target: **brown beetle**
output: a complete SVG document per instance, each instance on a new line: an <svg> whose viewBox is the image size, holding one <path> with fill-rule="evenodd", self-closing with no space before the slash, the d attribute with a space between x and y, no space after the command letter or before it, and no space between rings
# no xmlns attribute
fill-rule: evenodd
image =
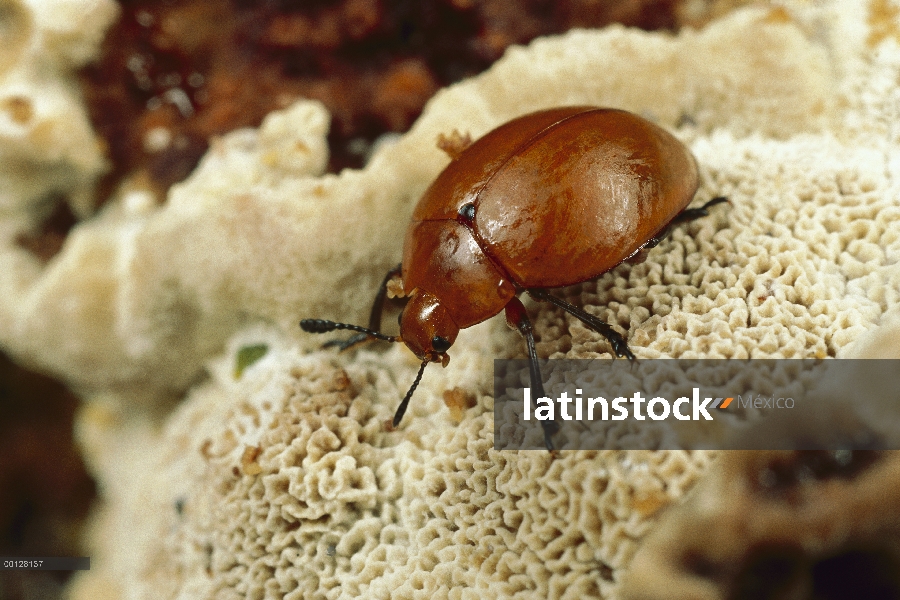
<svg viewBox="0 0 900 600"><path fill-rule="evenodd" d="M398 426L428 362L448 363L448 352L460 330L481 322L505 310L507 322L525 338L529 354L531 383L536 398L544 396L531 323L517 295L525 291L534 299L555 304L607 338L616 356L635 360L623 337L604 321L550 294L546 289L567 286L596 278L623 262L638 262L666 236L673 225L707 215L707 207L728 200L718 197L695 209L686 209L698 188L697 163L682 142L660 127L627 111L585 106L550 109L525 115L498 127L467 147L459 138L447 144L454 159L428 188L415 208L406 236L402 264L387 274L373 304L368 328L316 319L304 319L300 325L306 332L323 333L345 328L359 333L348 340L332 343L344 349L371 338L404 343L423 361L417 376L394 416L393 426ZM409 298L400 318L400 336L380 334L382 308L391 284ZM559 426L551 421L542 421L548 449Z"/></svg>

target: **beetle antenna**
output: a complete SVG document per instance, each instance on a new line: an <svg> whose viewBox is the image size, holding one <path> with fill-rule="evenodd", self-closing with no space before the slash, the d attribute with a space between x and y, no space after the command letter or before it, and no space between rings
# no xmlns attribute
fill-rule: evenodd
<svg viewBox="0 0 900 600"><path fill-rule="evenodd" d="M426 358L422 363L414 382L399 406L392 421L392 427L397 428L404 415L410 400L422 377L425 368L430 361Z"/></svg>
<svg viewBox="0 0 900 600"><path fill-rule="evenodd" d="M318 319L304 319L300 321L300 325L303 330L310 333L326 333L337 330L346 330L355 331L375 338L381 340L391 342L397 342L401 341L400 336L389 336L367 328L355 325Z"/></svg>

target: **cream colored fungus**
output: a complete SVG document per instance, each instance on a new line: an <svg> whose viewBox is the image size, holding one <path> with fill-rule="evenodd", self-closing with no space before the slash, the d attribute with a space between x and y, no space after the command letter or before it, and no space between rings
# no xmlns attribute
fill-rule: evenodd
<svg viewBox="0 0 900 600"><path fill-rule="evenodd" d="M337 355L317 349L323 338L299 331L301 316L364 323L371 298L386 269L398 263L406 221L416 200L449 159L436 146L437 136L457 130L478 136L516 115L560 104L593 104L634 110L668 128L689 145L700 164L702 183L696 203L727 194L732 204L677 230L642 265L622 268L562 294L625 331L637 357L844 357L900 303L900 45L896 18L861 1L796 2L735 12L701 31L685 30L676 36L628 30L575 31L513 49L486 73L439 92L410 132L378 151L364 170L324 176L328 116L319 104L305 101L269 116L258 130L239 130L216 141L196 171L158 207L133 189L91 216L92 186L105 164L70 77L93 53L115 11L112 1L7 2L0 3L0 339L4 352L64 379L86 398L78 433L101 495L88 540L92 566L70 586L71 598L617 598L636 550L664 512L698 481L715 457L711 452L564 452L554 460L545 452L492 451L492 359L523 354L522 342L497 319L461 332L447 369L430 366L398 432L383 427L412 380L418 363L402 346ZM67 194L81 220L58 255L45 267L13 241L42 219L41 199L54 190ZM542 356L609 357L608 342L558 311L532 305ZM236 377L235 361L241 347L265 343L269 352ZM459 423L442 401L447 390L476 398Z"/></svg>

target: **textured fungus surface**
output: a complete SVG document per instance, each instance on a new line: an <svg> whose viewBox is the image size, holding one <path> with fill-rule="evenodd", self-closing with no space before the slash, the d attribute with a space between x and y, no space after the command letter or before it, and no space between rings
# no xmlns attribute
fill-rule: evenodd
<svg viewBox="0 0 900 600"><path fill-rule="evenodd" d="M316 348L322 340L300 333L296 319L307 316L361 322L383 272L396 263L411 206L447 161L434 142L455 129L478 136L516 115L556 104L597 104L631 109L669 128L692 148L702 171L698 202L724 193L733 204L673 233L642 265L622 268L564 293L627 332L637 357L837 357L853 355L860 337L894 340L872 333L900 301L900 260L898 26L887 2L788 2L782 7L739 11L703 29L672 36L616 28L574 32L511 50L489 72L438 93L409 133L377 151L365 169L324 176L328 116L316 102L302 102L269 116L258 130L241 130L215 141L197 169L158 207L147 192L129 189L71 231L60 253L45 266L15 241L38 225L54 180L66 182L75 213L81 215L101 164L81 109L54 121L67 135L59 145L9 124L30 114L17 102L1 104L0 151L34 167L8 179L0 224L0 342L9 353L64 378L89 398L79 418L79 436L104 500L91 525L92 571L80 575L71 588L72 598L391 597L617 597L640 541L653 530L661 511L688 492L715 458L713 453L647 452L500 453L492 450L491 360L521 354L521 342L496 319L460 333L448 369L429 368L400 429L389 433L383 427L415 373L416 362L403 347L336 356ZM21 50L0 50L0 90L29 63L19 54L48 39L48 78L36 100L56 97L94 34L50 36L71 22L46 23L29 3L5 3L27 29L0 28ZM556 311L532 306L543 355L608 358L608 343ZM111 4L72 1L82 14L108 14ZM447 389L464 397L462 420L444 404ZM41 175L57 167L72 174L56 180ZM250 361L241 349L266 346Z"/></svg>
<svg viewBox="0 0 900 600"><path fill-rule="evenodd" d="M896 452L844 451L834 452L727 452L692 492L688 501L672 510L634 558L621 597L633 600L671 599L768 598L895 598L900 592L900 521L894 511L884 510L900 501L900 456Z"/></svg>
<svg viewBox="0 0 900 600"><path fill-rule="evenodd" d="M754 598L823 598L845 600L856 598L896 598L900 593L900 522L892 507L900 500L900 452L844 451L816 451L724 452L682 503L668 511L634 557L619 593L624 600ZM860 402L860 409L854 418L833 419L827 426L796 422L790 432L798 440L805 434L821 435L823 431L850 433L872 433L883 427L893 436L897 425L891 409L881 415L872 402ZM831 399L892 397L883 390L889 378L873 376L871 370L894 367L879 360L855 364L855 372L828 379ZM859 337L845 356L858 359L900 359L900 310L887 313L880 327ZM766 427L765 421L754 427Z"/></svg>
<svg viewBox="0 0 900 600"><path fill-rule="evenodd" d="M443 412L428 420L422 413L401 431L386 434L383 424L391 409L376 398L396 395L403 384L388 379L372 354L344 366L277 347L235 382L228 358L212 366L213 379L197 389L157 436L123 436L103 471L124 462L132 476L114 478L108 491L122 503L98 522L96 562L109 562L108 581L93 573L76 587L76 597L89 598L105 585L140 598L349 597L387 598L480 597L593 597L608 596L614 586L614 572L621 567L649 526L648 517L684 492L711 459L710 454L589 452L569 453L554 461L546 452L506 453L492 451L491 414L481 406L469 410L458 426ZM115 552L125 523L139 519L141 538L127 543L134 552ZM92 456L112 450L109 440L88 438ZM134 572L127 583L118 579L123 572ZM144 453L151 439L158 451ZM94 411L86 420L106 418Z"/></svg>

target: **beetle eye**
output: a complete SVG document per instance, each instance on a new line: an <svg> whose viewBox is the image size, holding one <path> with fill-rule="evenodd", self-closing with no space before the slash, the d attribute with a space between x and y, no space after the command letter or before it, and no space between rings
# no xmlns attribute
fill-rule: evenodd
<svg viewBox="0 0 900 600"><path fill-rule="evenodd" d="M470 223L474 220L475 212L475 208L473 203L465 203L458 211L459 218L464 222Z"/></svg>
<svg viewBox="0 0 900 600"><path fill-rule="evenodd" d="M438 353L444 353L450 348L451 344L446 338L439 336L434 336L431 341L433 350Z"/></svg>

